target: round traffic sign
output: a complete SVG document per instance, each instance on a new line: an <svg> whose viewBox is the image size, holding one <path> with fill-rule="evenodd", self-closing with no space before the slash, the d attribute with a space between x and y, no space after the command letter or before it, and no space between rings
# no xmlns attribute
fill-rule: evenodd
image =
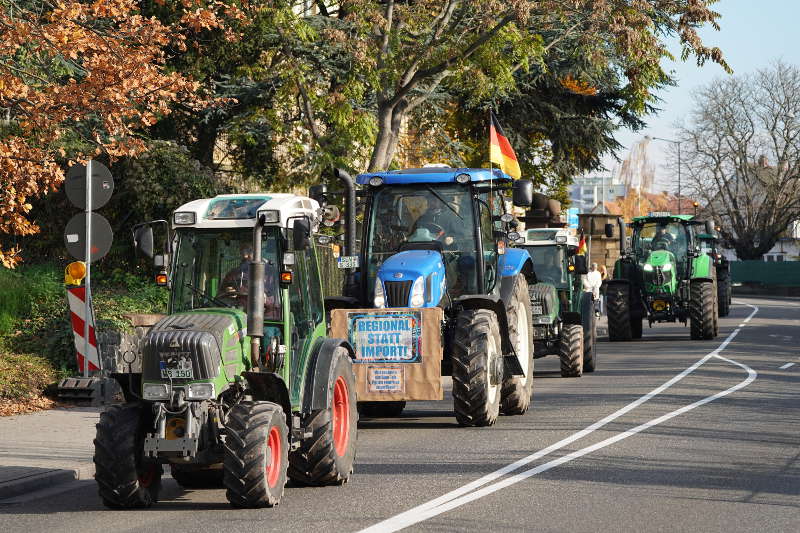
<svg viewBox="0 0 800 533"><path fill-rule="evenodd" d="M114 181L110 170L104 165L97 161L91 161L92 177L91 181L92 185L90 210L98 209L105 205L110 199L114 189ZM66 194L71 203L77 207L82 209L86 209L86 167L81 164L77 164L70 167L67 173L64 186Z"/></svg>
<svg viewBox="0 0 800 533"><path fill-rule="evenodd" d="M113 239L113 231L107 219L98 213L90 213L91 217L90 254L91 258L89 262L93 262L105 256L110 249ZM81 261L86 261L85 245L86 229L86 213L79 213L70 219L66 226L65 235L65 244L68 251L73 257Z"/></svg>

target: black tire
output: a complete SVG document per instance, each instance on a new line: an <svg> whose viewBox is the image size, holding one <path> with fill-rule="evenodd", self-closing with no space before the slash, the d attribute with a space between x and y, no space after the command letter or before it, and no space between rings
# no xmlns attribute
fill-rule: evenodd
<svg viewBox="0 0 800 533"><path fill-rule="evenodd" d="M586 320L586 324L583 329L583 372L590 373L595 371L597 362L596 343L596 318L594 313L590 312Z"/></svg>
<svg viewBox="0 0 800 533"><path fill-rule="evenodd" d="M500 412L505 415L522 415L528 410L531 401L533 381L533 368L532 321L531 302L529 297L527 280L522 275L518 275L515 284L507 310L507 320L510 340L518 356L522 355L520 362L525 375L510 377L503 380L501 391L501 401ZM527 331L520 331L521 326Z"/></svg>
<svg viewBox="0 0 800 533"><path fill-rule="evenodd" d="M302 484L315 486L340 485L347 482L353 471L356 449L358 416L355 379L349 354L345 348L339 347L334 355L331 372L329 374L328 393L332 403L325 409L314 411L305 420L305 430L313 435L303 440L299 448L289 455L289 477Z"/></svg>
<svg viewBox="0 0 800 533"><path fill-rule="evenodd" d="M143 442L150 420L149 411L138 404L111 405L101 414L96 429L94 460L95 473L99 494L105 506L117 509L146 508L157 502L161 484L162 466L157 463L143 459Z"/></svg>
<svg viewBox="0 0 800 533"><path fill-rule="evenodd" d="M643 321L641 318L637 319L632 317L631 322L631 339L635 340L637 339L641 339L643 334Z"/></svg>
<svg viewBox="0 0 800 533"><path fill-rule="evenodd" d="M630 307L630 286L626 283L621 283L609 282L607 289L607 310L609 341L613 342L618 341L630 341L633 337Z"/></svg>
<svg viewBox="0 0 800 533"><path fill-rule="evenodd" d="M453 348L452 369L454 408L456 419L461 426L489 426L495 423L499 414L502 379L502 352L498 320L494 312L485 309L463 310L458 316ZM492 369L489 365L498 365Z"/></svg>
<svg viewBox="0 0 800 533"><path fill-rule="evenodd" d="M223 468L201 468L172 464L171 466L171 476L181 487L189 489L218 489L223 487Z"/></svg>
<svg viewBox="0 0 800 533"><path fill-rule="evenodd" d="M730 304L731 296L730 298L731 288L729 278L717 279L718 311L718 317L725 317L729 315L730 311Z"/></svg>
<svg viewBox="0 0 800 533"><path fill-rule="evenodd" d="M365 418L395 418L400 416L406 406L406 401L387 401L383 402L373 401L368 402L358 402L357 407L359 415Z"/></svg>
<svg viewBox="0 0 800 533"><path fill-rule="evenodd" d="M581 325L573 324L566 324L563 328L561 337L559 341L559 352L561 372L561 377L581 377L583 373L583 329Z"/></svg>
<svg viewBox="0 0 800 533"><path fill-rule="evenodd" d="M694 340L702 339L706 340L714 338L715 320L715 298L713 281L707 280L692 280L690 287L690 303L689 307L690 323L690 337Z"/></svg>
<svg viewBox="0 0 800 533"><path fill-rule="evenodd" d="M272 507L280 503L287 479L288 455L288 428L286 422L286 416L281 406L272 402L254 401L246 401L236 405L229 411L226 423L226 434L223 476L227 499L233 507L240 508Z"/></svg>

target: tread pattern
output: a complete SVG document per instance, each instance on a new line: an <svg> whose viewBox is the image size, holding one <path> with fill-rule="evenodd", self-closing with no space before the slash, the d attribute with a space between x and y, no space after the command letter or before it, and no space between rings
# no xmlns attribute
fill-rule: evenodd
<svg viewBox="0 0 800 533"><path fill-rule="evenodd" d="M628 341L633 338L632 325L630 314L630 288L628 284L610 282L607 287L607 309L609 340L613 342L616 341Z"/></svg>
<svg viewBox="0 0 800 533"><path fill-rule="evenodd" d="M583 371L587 373L595 372L597 359L596 346L596 319L594 312L590 312L588 318L588 328L584 328L583 334Z"/></svg>
<svg viewBox="0 0 800 533"><path fill-rule="evenodd" d="M522 275L518 275L515 282L515 286L507 312L507 320L511 344L517 349L521 342L528 342L528 374L524 379L518 376L508 378L503 380L501 392L501 401L500 412L505 415L520 415L526 412L530 406L532 391L533 379L532 375L534 363L533 358L531 301L529 296L527 280ZM527 313L528 321L528 337L520 340L517 328L518 314L521 309Z"/></svg>
<svg viewBox="0 0 800 533"><path fill-rule="evenodd" d="M453 348L452 367L454 410L458 423L463 426L489 426L495 423L499 414L500 399L501 395L499 389L494 401L490 401L487 393L488 385L488 358L489 338L494 338L498 358L502 356L498 320L493 312L485 309L463 310L458 316Z"/></svg>
<svg viewBox="0 0 800 533"><path fill-rule="evenodd" d="M342 457L338 456L334 446L332 416L331 406L311 413L305 421L305 430L313 435L303 440L299 448L289 455L289 467L288 474L291 479L305 485L315 486L338 485L346 483L353 471L356 447L358 415L356 397L355 379L347 349L339 347L334 357L333 370L329 378L329 387L330 397L333 398L333 386L339 376L343 376L347 384L349 397L350 415L348 449Z"/></svg>
<svg viewBox="0 0 800 533"><path fill-rule="evenodd" d="M280 406L272 402L246 401L236 405L229 411L226 426L226 437L224 455L224 472L223 476L227 499L234 507L244 508L271 507L278 504L283 495L286 482L286 469L288 465L288 431L285 414ZM266 472L266 465L270 459L267 444L267 438L271 427L278 427L282 438L281 457L281 471L275 487L268 487Z"/></svg>
<svg viewBox="0 0 800 533"><path fill-rule="evenodd" d="M690 286L690 303L689 307L690 323L690 333L691 339L702 339L706 340L715 338L715 303L714 285L712 281L704 280L693 280Z"/></svg>
<svg viewBox="0 0 800 533"><path fill-rule="evenodd" d="M729 278L717 279L718 289L718 308L719 310L718 315L721 317L725 317L729 315L730 309L730 297L731 287Z"/></svg>
<svg viewBox="0 0 800 533"><path fill-rule="evenodd" d="M149 507L157 501L160 489L162 469L158 463L143 464L141 458L144 429L142 422L142 407L138 404L126 404L124 405L113 405L101 413L94 441L95 450L93 459L95 466L95 477L101 499L107 507L121 509ZM145 488L139 483L139 474L146 468L151 469L153 477L149 486Z"/></svg>
<svg viewBox="0 0 800 533"><path fill-rule="evenodd" d="M559 352L561 372L561 377L581 377L583 372L583 329L581 325L573 324L566 324L563 328L561 337L559 341Z"/></svg>

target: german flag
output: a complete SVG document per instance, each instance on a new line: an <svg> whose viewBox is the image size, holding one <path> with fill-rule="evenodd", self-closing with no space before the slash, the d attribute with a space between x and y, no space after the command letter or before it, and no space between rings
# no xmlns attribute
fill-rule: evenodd
<svg viewBox="0 0 800 533"><path fill-rule="evenodd" d="M519 179L521 175L520 167L513 149L505 136L493 111L490 111L490 162L495 165L502 171L515 179Z"/></svg>

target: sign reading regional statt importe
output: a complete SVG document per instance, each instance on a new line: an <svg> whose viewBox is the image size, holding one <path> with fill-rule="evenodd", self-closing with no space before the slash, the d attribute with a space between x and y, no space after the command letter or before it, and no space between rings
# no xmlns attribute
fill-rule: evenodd
<svg viewBox="0 0 800 533"><path fill-rule="evenodd" d="M363 314L351 316L352 325L350 329L351 343L355 347L356 362L401 362L410 363L419 361L421 340L420 335L420 316L418 312L403 312L395 314L385 315Z"/></svg>

